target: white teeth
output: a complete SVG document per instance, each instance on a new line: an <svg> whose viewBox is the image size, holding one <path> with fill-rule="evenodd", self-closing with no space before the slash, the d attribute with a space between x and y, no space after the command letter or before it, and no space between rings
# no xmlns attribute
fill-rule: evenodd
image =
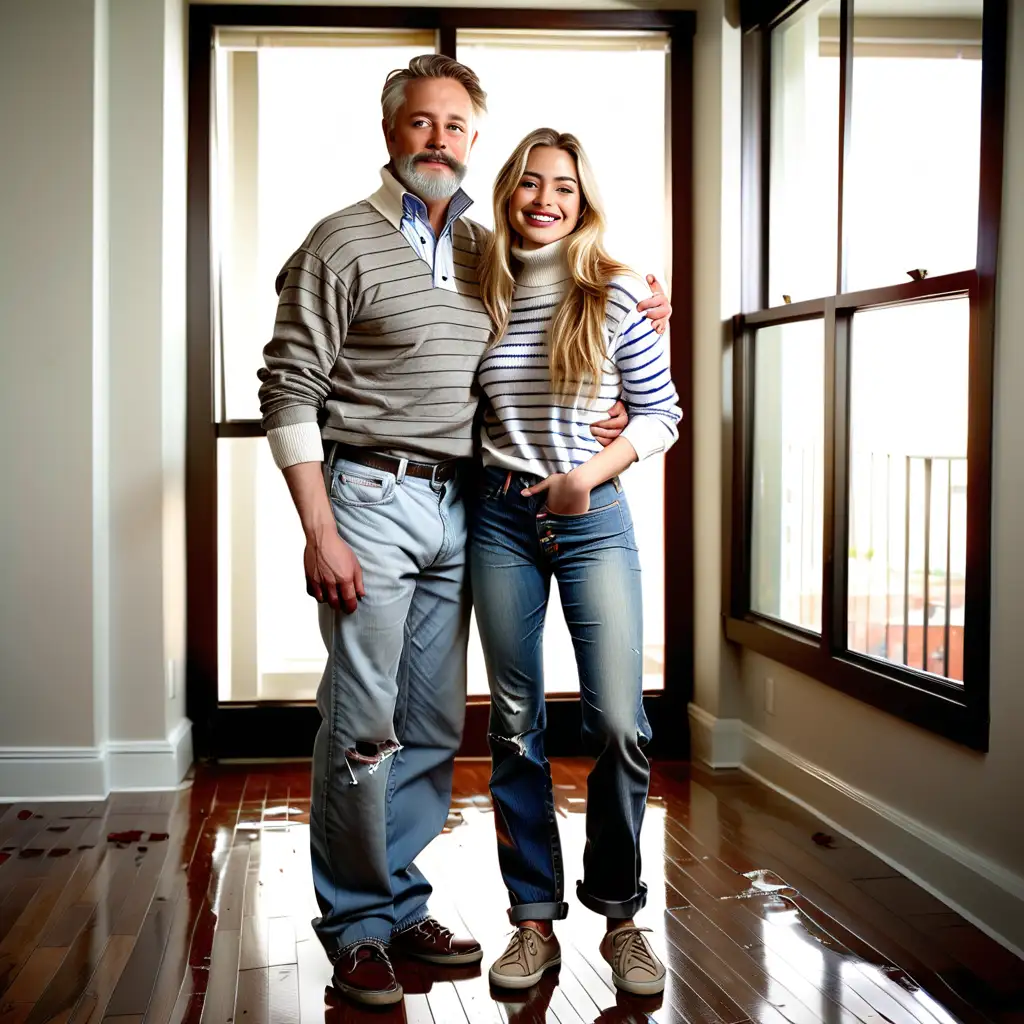
<svg viewBox="0 0 1024 1024"><path fill-rule="evenodd" d="M528 214L527 219L538 221L544 223L553 223L556 218L544 215L534 214Z"/></svg>

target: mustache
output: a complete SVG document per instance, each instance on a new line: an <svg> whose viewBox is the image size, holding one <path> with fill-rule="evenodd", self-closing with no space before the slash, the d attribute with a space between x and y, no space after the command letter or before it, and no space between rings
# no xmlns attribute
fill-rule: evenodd
<svg viewBox="0 0 1024 1024"><path fill-rule="evenodd" d="M461 162L443 150L427 151L418 154L413 157L413 163L416 164L424 162L439 162L443 163L451 169L455 171L461 171L463 166Z"/></svg>

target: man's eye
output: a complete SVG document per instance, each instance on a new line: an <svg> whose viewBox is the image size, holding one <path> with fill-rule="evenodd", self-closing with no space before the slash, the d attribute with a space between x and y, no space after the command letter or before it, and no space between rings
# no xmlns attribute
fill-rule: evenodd
<svg viewBox="0 0 1024 1024"><path fill-rule="evenodd" d="M449 130L460 132L460 133L464 131L463 127L457 124L449 125Z"/></svg>
<svg viewBox="0 0 1024 1024"><path fill-rule="evenodd" d="M413 121L412 126L416 128L423 127L427 125L427 121L420 119Z"/></svg>

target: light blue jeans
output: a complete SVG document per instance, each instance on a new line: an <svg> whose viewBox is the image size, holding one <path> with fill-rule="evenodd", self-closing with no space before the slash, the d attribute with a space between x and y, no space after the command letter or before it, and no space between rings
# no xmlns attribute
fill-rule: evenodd
<svg viewBox="0 0 1024 1024"><path fill-rule="evenodd" d="M442 830L449 810L454 756L460 743L465 713L466 683L465 672L470 600L465 581L466 517L460 479L441 484L407 476L400 484L394 475L339 458L325 476L340 536L351 546L362 567L365 595L352 615L321 605L319 622L329 656L316 701L323 719L314 745L310 839L314 882L321 915L312 924L329 955L367 937L387 942L393 933L426 917L431 886L413 861Z"/></svg>
<svg viewBox="0 0 1024 1024"><path fill-rule="evenodd" d="M646 903L646 888L641 880L640 834L648 792L649 764L641 749L652 737L642 702L642 601L639 559L627 500L616 482L593 489L590 512L576 516L557 515L544 508L544 494L524 498L520 492L538 479L491 468L484 471L472 521L471 566L475 608L489 676L492 703L489 738L492 755L491 791L494 805L500 867L510 897L512 922L565 917L563 864L549 766L544 750L545 710L542 644L550 581L555 578L576 654L585 745L597 760L589 776L583 878L577 884L577 897L585 906L610 918L629 918ZM570 690L575 680L565 679L559 689Z"/></svg>

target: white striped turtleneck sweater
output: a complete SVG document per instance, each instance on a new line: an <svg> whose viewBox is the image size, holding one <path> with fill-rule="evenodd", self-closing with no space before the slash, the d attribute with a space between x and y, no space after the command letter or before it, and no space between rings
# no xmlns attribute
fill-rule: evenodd
<svg viewBox="0 0 1024 1024"><path fill-rule="evenodd" d="M511 250L519 267L509 323L503 337L487 351L480 364L479 380L487 401L482 432L483 464L544 477L557 472L568 472L602 450L591 430L592 424L605 418L617 399L622 398L630 419L623 432L641 460L669 448L678 437L677 425L682 415L670 373L666 335L657 335L648 319L636 310L637 303L652 293L634 277L616 277L608 286L606 310L607 353L599 392L592 398L589 384L577 395L554 393L550 377L548 343L550 325L571 282L564 239L536 250Z"/></svg>

